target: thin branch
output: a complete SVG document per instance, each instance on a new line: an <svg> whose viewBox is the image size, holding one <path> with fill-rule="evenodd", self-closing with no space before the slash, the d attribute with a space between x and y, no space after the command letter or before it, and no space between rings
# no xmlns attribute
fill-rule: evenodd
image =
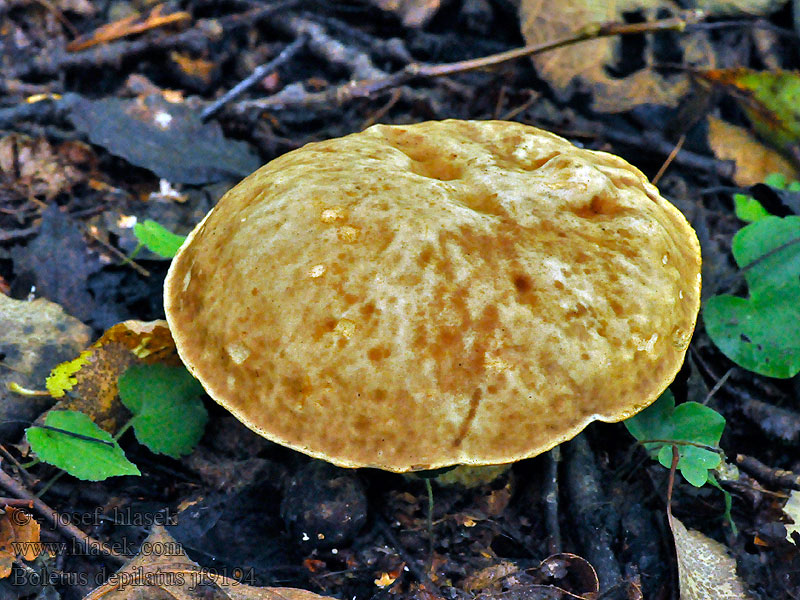
<svg viewBox="0 0 800 600"><path fill-rule="evenodd" d="M568 36L544 43L529 45L479 58L442 64L412 63L401 70L385 77L350 82L323 92L295 94L285 97L279 93L271 97L243 102L235 106L238 112L331 104L340 105L353 99L369 98L394 88L400 87L418 79L429 79L454 75L494 67L507 62L542 53L589 40L620 35L628 35L670 30L684 30L687 25L699 21L704 15L699 11L685 11L681 16L641 23L611 23L590 25Z"/></svg>
<svg viewBox="0 0 800 600"><path fill-rule="evenodd" d="M74 540L88 552L93 553L99 552L118 564L123 564L127 558L101 541L90 536L71 523L67 522L59 513L29 491L8 474L0 468L0 485L14 496L31 502L34 509L64 535Z"/></svg>

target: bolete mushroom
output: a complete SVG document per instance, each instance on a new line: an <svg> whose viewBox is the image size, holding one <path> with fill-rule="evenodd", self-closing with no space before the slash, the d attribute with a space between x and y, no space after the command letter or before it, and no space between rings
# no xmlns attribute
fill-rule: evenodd
<svg viewBox="0 0 800 600"><path fill-rule="evenodd" d="M681 365L694 327L700 300L700 250L696 235L681 213L634 167L615 155L582 149L549 132L512 122L447 120L403 126L375 125L359 133L307 145L271 161L230 190L189 236L172 263L165 285L166 314L182 360L214 399L250 428L280 444L345 467L373 467L400 472L460 464L479 465L507 463L536 455L578 434L591 420L620 421L648 406L670 384Z"/></svg>

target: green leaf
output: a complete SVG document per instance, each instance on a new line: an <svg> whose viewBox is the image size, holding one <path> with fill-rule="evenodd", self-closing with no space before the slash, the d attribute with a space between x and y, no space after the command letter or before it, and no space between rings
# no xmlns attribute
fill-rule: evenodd
<svg viewBox="0 0 800 600"><path fill-rule="evenodd" d="M722 80L740 91L733 96L747 115L757 132L765 139L783 151L789 151L800 139L800 73L793 71L756 71L741 68L718 72L723 75Z"/></svg>
<svg viewBox="0 0 800 600"><path fill-rule="evenodd" d="M712 409L696 402L687 402L675 407L674 397L668 389L649 407L624 422L629 432L639 441L650 440L667 440L679 442L688 442L710 446L718 446L725 424L724 417ZM696 446L677 444L679 457L677 468L688 482L699 488L707 482L709 470L717 467L721 462L720 454ZM665 442L652 442L643 444L652 457L657 460L666 468L670 468L672 463L672 444Z"/></svg>
<svg viewBox="0 0 800 600"><path fill-rule="evenodd" d="M733 197L736 215L740 220L748 222L754 222L769 216L769 212L765 209L761 203L751 196L736 193Z"/></svg>
<svg viewBox="0 0 800 600"><path fill-rule="evenodd" d="M133 425L137 440L154 452L177 458L191 452L202 436L208 417L207 412L200 398L203 393L203 388L184 367L171 367L160 364L148 365L135 365L127 369L117 382L121 401L134 414Z"/></svg>
<svg viewBox="0 0 800 600"><path fill-rule="evenodd" d="M738 265L746 269L744 274L749 290L749 298L722 295L709 298L704 310L704 321L710 337L725 355L744 368L766 376L788 378L800 373L800 256L800 217L791 216L786 218L768 217L745 227L736 234L733 241L733 254Z"/></svg>
<svg viewBox="0 0 800 600"><path fill-rule="evenodd" d="M771 173L764 178L764 183L769 186L777 188L782 190L786 188L787 184L786 176L781 173Z"/></svg>
<svg viewBox="0 0 800 600"><path fill-rule="evenodd" d="M185 240L185 236L178 235L171 232L155 221L147 219L142 223L136 223L134 226L134 234L138 241L142 244L149 250L158 255L167 258L173 258Z"/></svg>
<svg viewBox="0 0 800 600"><path fill-rule="evenodd" d="M36 426L26 429L26 435L31 448L42 461L55 466L80 479L92 481L99 481L112 476L127 475L140 475L138 468L126 458L124 452L110 434L96 425L86 414L76 411L52 411L47 414L44 425L64 431L57 431ZM85 438L77 437L64 432L71 432ZM91 441L85 437L101 441Z"/></svg>

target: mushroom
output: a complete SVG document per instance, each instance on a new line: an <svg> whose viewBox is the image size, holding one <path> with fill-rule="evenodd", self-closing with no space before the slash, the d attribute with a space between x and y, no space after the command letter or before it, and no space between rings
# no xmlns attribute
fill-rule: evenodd
<svg viewBox="0 0 800 600"><path fill-rule="evenodd" d="M550 132L513 122L448 120L403 126L375 125L359 133L304 146L269 162L228 192L189 236L172 263L165 284L165 310L181 358L211 396L247 426L272 441L344 467L372 467L401 472L449 466L503 464L534 456L572 438L593 420L620 421L648 406L670 384L682 363L696 321L700 298L700 249L696 235L681 213L660 195L641 172L617 156L578 148Z"/></svg>

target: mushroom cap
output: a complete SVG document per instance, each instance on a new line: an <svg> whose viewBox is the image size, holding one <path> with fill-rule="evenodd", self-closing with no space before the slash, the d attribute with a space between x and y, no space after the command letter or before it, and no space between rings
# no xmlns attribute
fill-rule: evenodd
<svg viewBox="0 0 800 600"><path fill-rule="evenodd" d="M403 126L375 125L359 133L307 145L269 162L228 192L190 235L171 264L165 286L166 313L180 356L210 395L249 427L272 441L345 467L374 467L399 472L464 464L500 464L533 456L573 437L593 420L621 421L647 406L670 384L681 365L693 331L700 303L700 248L695 233L682 214L634 167L615 155L582 149L549 132L512 122L447 120Z"/></svg>

